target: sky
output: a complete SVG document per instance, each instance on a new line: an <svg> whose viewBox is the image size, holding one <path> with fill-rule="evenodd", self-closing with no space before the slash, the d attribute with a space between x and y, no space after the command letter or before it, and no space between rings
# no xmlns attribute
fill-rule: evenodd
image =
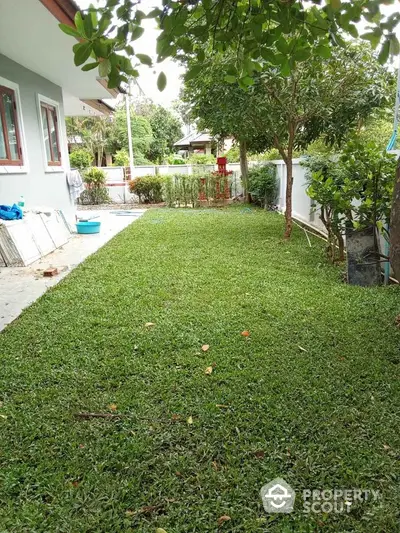
<svg viewBox="0 0 400 533"><path fill-rule="evenodd" d="M154 20L147 19L142 22L145 31L141 38L135 41L133 45L136 53L143 53L152 57L154 66L150 67L142 65L134 65L139 71L138 83L145 96L152 99L155 103L167 107L171 107L173 101L178 99L182 82L181 78L184 72L183 68L171 59L167 59L160 64L156 62L156 40L159 33ZM141 0L140 9L147 13L155 7L162 7L161 0ZM159 91L156 83L158 75L160 71L164 71L167 76L167 85L163 92ZM78 5L83 9L88 7L90 3L98 4L99 6L104 5L106 0L77 0ZM381 7L381 10L386 16L400 9L400 0L398 0L394 5ZM361 34L365 30L365 24L360 23L358 29ZM397 29L398 36L400 39L400 25Z"/></svg>

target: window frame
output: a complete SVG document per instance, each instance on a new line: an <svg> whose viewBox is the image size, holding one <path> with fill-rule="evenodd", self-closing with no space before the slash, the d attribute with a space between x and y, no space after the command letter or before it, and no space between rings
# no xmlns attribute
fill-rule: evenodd
<svg viewBox="0 0 400 533"><path fill-rule="evenodd" d="M25 174L29 172L29 165L23 116L20 95L18 84L0 76L0 86L13 93L14 109L14 116L16 119L16 123L19 137L18 138L19 145L17 145L20 159L12 161L2 159L0 162L0 176L6 174Z"/></svg>
<svg viewBox="0 0 400 533"><path fill-rule="evenodd" d="M16 95L14 90L6 86L0 84L0 114L7 158L5 159L0 159L0 165L5 166L23 166L23 157L20 133L19 130L19 123L17 110ZM16 147L19 159L11 159L11 151L9 133L7 127L6 113L3 98L3 94L8 94L12 99L13 116L15 127Z"/></svg>
<svg viewBox="0 0 400 533"><path fill-rule="evenodd" d="M45 110L46 114L47 127L48 133L48 139L51 159L46 161L48 166L62 166L62 158L60 142L59 135L59 127L58 122L57 111L56 107L41 101L40 103L40 107L42 123L42 130L43 128L43 122L42 111ZM52 114L56 137L56 142L58 154L58 160L56 160L54 156L53 143L51 139L50 118ZM45 145L46 143L44 136L44 129L43 131L43 140ZM46 153L46 159L48 159L47 156L47 150Z"/></svg>
<svg viewBox="0 0 400 533"><path fill-rule="evenodd" d="M60 117L60 103L38 93L37 97L38 117L40 124L41 140L44 164L46 173L64 172L65 168L65 152L63 149L63 136L62 129L60 126L61 122ZM48 161L46 147L45 136L42 117L42 107L46 108L47 112L49 110L53 112L53 121L55 118L55 129L60 161L57 162L53 161ZM53 149L49 136L50 152L53 158ZM49 129L48 114L46 112L47 125Z"/></svg>

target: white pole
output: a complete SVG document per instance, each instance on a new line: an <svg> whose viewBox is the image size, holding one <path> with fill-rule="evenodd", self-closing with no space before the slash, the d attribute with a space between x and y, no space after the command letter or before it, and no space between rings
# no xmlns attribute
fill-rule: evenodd
<svg viewBox="0 0 400 533"><path fill-rule="evenodd" d="M133 170L134 172L134 161L133 150L132 139L131 122L130 107L131 85L131 80L129 80L128 89L126 96L126 106L127 124L128 140L129 158L130 178L133 179L134 177ZM124 197L125 195L125 190L126 186L124 189Z"/></svg>

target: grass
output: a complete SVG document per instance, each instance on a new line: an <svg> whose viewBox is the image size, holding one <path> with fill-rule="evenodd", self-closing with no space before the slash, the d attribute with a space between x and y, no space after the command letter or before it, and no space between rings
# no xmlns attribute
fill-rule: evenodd
<svg viewBox="0 0 400 533"><path fill-rule="evenodd" d="M323 243L316 238L311 249L298 227L290 243L281 242L283 219L273 212L230 210L157 210L148 212L46 294L0 335L0 532L147 533L163 527L168 533L242 532L399 532L399 407L400 332L393 324L400 311L400 290L396 287L365 289L342 284L339 270L324 263ZM303 514L300 492L304 489L358 488L380 490L380 501L355 504L347 514ZM295 512L289 515L267 515L258 494L263 484L281 476L297 490ZM121 418L84 420L74 417L80 412L121 414ZM232 519L218 526L217 521L224 514ZM215 362L213 373L206 376L205 369ZM205 353L200 349L205 343L211 346Z"/></svg>

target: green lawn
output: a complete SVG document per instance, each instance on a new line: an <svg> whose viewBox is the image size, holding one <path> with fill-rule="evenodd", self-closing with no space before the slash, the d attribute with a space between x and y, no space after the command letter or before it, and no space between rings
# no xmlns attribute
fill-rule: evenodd
<svg viewBox="0 0 400 533"><path fill-rule="evenodd" d="M283 220L279 214L235 208L224 210L153 210L133 224L51 290L0 335L0 532L147 533L163 527L168 533L245 532L399 532L400 498L399 494L400 410L399 392L400 330L393 324L400 311L399 287L365 289L344 285L340 270L325 264L322 240L314 239L310 249L303 232L297 228L290 243L282 242ZM348 514L303 514L300 493L304 489L362 488L382 491L379 503L356 504ZM295 512L289 515L266 515L259 496L260 487L279 475L298 491ZM120 418L79 419L74 415L84 412L121 414ZM232 518L218 528L217 519L224 514ZM211 376L204 370L215 362Z"/></svg>

